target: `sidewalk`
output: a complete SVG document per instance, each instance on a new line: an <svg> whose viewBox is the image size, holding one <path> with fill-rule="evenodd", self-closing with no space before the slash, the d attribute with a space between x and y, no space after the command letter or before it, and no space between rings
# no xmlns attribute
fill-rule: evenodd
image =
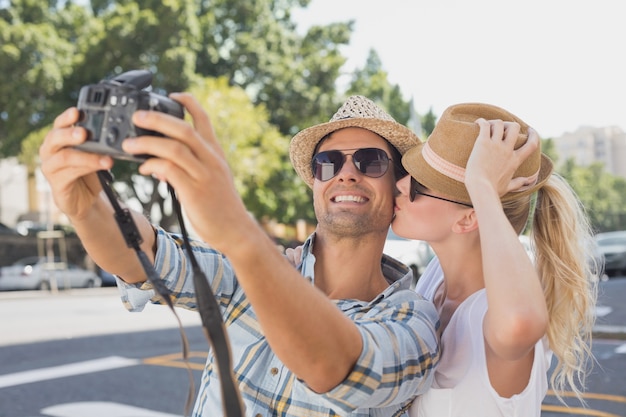
<svg viewBox="0 0 626 417"><path fill-rule="evenodd" d="M167 306L149 305L141 313L132 313L127 311L122 304L116 287L87 289L74 289L53 294L46 291L18 291L12 292L0 291L0 346L73 338L178 327L179 323L172 311ZM175 310L184 328L201 325L201 320L197 312L176 308Z"/></svg>
<svg viewBox="0 0 626 417"><path fill-rule="evenodd" d="M60 339L178 327L178 320L167 306L148 305L142 313L130 313L123 307L116 287L88 289L74 289L53 294L42 291L0 291L0 346ZM594 333L594 338L626 340L626 278L617 278L600 283L598 296L597 317ZM201 325L201 320L197 312L177 308L176 312L184 327Z"/></svg>

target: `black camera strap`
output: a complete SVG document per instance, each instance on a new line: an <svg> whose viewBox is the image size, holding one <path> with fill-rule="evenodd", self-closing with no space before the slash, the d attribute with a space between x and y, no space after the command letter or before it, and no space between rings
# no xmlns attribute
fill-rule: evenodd
<svg viewBox="0 0 626 417"><path fill-rule="evenodd" d="M237 385L235 376L232 370L232 359L231 350L220 309L214 294L204 273L199 266L193 253L186 229L179 201L176 197L174 190L168 182L168 190L173 201L173 205L181 230L185 249L188 253L194 274L193 279L195 290L197 307L202 321L203 329L211 347L215 358L222 391L222 401L224 417L244 417L243 404ZM115 218L126 242L129 247L135 250L145 272L154 289L165 302L174 314L178 322L183 346L183 359L186 363L190 381L190 387L185 408L185 415L188 415L193 401L195 391L193 375L188 360L189 345L180 319L177 314L170 296L170 291L159 277L150 261L140 246L143 240L129 210L121 207L111 185L113 179L109 171L98 171L98 176L102 186L115 212Z"/></svg>

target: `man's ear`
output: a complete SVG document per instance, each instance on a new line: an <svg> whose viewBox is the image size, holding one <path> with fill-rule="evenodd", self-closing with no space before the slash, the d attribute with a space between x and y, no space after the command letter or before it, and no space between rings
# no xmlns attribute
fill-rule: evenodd
<svg viewBox="0 0 626 417"><path fill-rule="evenodd" d="M453 231L458 234L467 233L478 229L478 223L476 214L474 209L464 209L459 213L462 213L458 219L453 226Z"/></svg>

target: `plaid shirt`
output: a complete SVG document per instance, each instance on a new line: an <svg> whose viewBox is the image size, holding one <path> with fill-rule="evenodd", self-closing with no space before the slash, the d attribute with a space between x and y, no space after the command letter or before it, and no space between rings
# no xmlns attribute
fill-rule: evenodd
<svg viewBox="0 0 626 417"><path fill-rule="evenodd" d="M345 380L329 392L316 394L284 366L269 346L248 299L241 288L227 259L200 242L192 243L194 253L201 267L211 282L213 291L220 303L232 350L234 370L245 407L247 416L305 416L309 417L336 416L406 416L405 411L413 398L431 386L434 365L438 362L439 352L437 335L438 319L434 306L409 288L411 273L404 265L385 255L382 260L383 273L391 285L372 301L367 302L351 299L333 300L337 307L357 325L361 333L363 344L362 353L352 371ZM185 257L180 237L158 229L155 268L172 292L172 299L178 307L196 309L191 265ZM209 354L202 378L193 416L214 417L222 414L221 391L213 356ZM147 302L160 303L149 282L135 286L121 283L122 299L130 311L141 311ZM314 240L314 234L305 242L300 270L312 283L315 258L311 251Z"/></svg>

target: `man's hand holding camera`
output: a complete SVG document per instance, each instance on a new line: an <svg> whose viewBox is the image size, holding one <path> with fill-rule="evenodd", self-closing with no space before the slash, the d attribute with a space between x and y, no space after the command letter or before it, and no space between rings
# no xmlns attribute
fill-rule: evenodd
<svg viewBox="0 0 626 417"><path fill-rule="evenodd" d="M161 180L169 183L176 191L181 204L184 208L196 233L204 240L223 253L227 253L231 243L239 243L237 236L245 235L252 225L252 219L247 214L241 198L236 191L230 171L223 152L216 138L209 118L195 98L186 93L170 95L174 99L183 104L193 119L193 126L185 121L164 113L151 111L138 111L133 116L133 123L139 127L160 132L167 137L147 136L126 139L122 145L124 151L131 154L149 154L153 157L148 159L139 167L139 172L144 175L152 175Z"/></svg>
<svg viewBox="0 0 626 417"><path fill-rule="evenodd" d="M42 171L48 179L55 202L61 211L65 213L70 219L78 221L92 209L101 191L101 186L95 173L99 170L108 170L114 165L111 156L76 151L73 147L84 142L87 137L87 132L84 128L73 126L80 119L80 113L77 108L73 107L60 114L54 121L53 128L47 135L39 152Z"/></svg>
<svg viewBox="0 0 626 417"><path fill-rule="evenodd" d="M236 230L249 230L252 222L236 190L223 152L216 138L208 116L192 96L185 93L171 95L171 99L141 90L149 80L145 71L130 71L113 80L82 87L77 108L70 108L57 117L40 150L43 171L51 185L55 202L79 229L84 217L111 216L109 204L100 196L102 188L95 173L100 170L110 170L113 165L113 158L141 162L139 172L167 182L173 187L188 215L195 232L215 248L227 253L230 242L239 243ZM186 107L193 120L193 126L183 119L182 105ZM124 132L121 136L110 132Z"/></svg>

